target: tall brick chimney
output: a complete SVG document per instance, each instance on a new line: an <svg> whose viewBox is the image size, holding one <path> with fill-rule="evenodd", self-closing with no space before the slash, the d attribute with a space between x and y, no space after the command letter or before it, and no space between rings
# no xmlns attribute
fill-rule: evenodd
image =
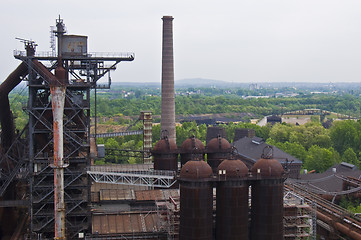
<svg viewBox="0 0 361 240"><path fill-rule="evenodd" d="M173 28L172 24L173 18L172 16L163 16L162 20L163 20L162 60L162 81L161 92L162 96L161 103L161 132L166 131L168 134L168 138L174 140L176 143L175 117L175 111L174 76L174 70L173 47Z"/></svg>

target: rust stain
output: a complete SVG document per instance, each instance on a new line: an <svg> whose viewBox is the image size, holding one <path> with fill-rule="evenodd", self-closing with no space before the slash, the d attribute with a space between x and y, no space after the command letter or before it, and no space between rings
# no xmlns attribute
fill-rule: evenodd
<svg viewBox="0 0 361 240"><path fill-rule="evenodd" d="M158 215L155 213L151 213L147 214L147 213L142 214L136 213L129 214L118 214L96 215L92 216L92 234L106 235L111 234L119 234L136 233L153 232L159 230L158 222ZM142 222L145 223L143 226Z"/></svg>

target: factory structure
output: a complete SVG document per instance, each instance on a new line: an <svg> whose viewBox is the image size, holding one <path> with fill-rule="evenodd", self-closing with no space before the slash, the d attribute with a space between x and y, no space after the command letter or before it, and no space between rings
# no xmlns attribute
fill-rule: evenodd
<svg viewBox="0 0 361 240"><path fill-rule="evenodd" d="M96 90L110 87L110 74L121 61L134 61L135 53L89 53L87 47L87 36L67 35L63 21L60 16L52 33L53 39L57 38L57 49L49 53L36 52L36 42L22 39L26 51L14 51L14 57L22 62L0 86L0 119L1 123L0 166L0 239L179 239L184 240L243 239L247 240L316 239L317 231L325 239L361 239L361 221L294 182L286 180L290 173L296 173L300 166L299 162L289 161L282 162L275 157L275 149L267 144L262 147L260 157L243 154L226 140L223 129L209 128L206 145L192 135L182 143L176 143L175 121L173 40L173 16L163 16L162 92L161 139L152 147L152 112L142 111L140 117L144 124L142 133L144 138L144 164L92 166L92 161L96 156L96 143L97 131L91 139L90 128L90 93L94 93L96 100ZM16 132L8 95L22 80L27 82L29 95L26 109L30 121L22 131ZM359 194L361 183L358 179L351 179L345 185L350 193ZM109 84L98 85L97 81L107 75ZM247 136L241 137L254 138L252 131L244 130Z"/></svg>

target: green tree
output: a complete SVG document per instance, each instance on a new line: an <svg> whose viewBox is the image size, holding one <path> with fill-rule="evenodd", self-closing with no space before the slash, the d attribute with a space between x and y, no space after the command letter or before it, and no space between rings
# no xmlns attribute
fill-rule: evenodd
<svg viewBox="0 0 361 240"><path fill-rule="evenodd" d="M322 172L326 170L335 164L340 162L340 157L339 155L332 147L327 149L326 148L322 148L316 145L313 145L309 150L306 158L304 164L304 168L308 169L309 170L314 170L317 172Z"/></svg>
<svg viewBox="0 0 361 240"><path fill-rule="evenodd" d="M119 151L120 147L118 142L113 138L110 138L106 140L105 145L105 151L106 149L105 157L105 161L107 162L114 163L118 163L119 161L119 157L120 153Z"/></svg>
<svg viewBox="0 0 361 240"><path fill-rule="evenodd" d="M290 134L291 128L289 125L281 124L278 123L273 126L270 131L269 136L272 139L276 142L285 142L290 140Z"/></svg>
<svg viewBox="0 0 361 240"><path fill-rule="evenodd" d="M342 156L342 161L352 164L358 167L360 167L360 162L357 157L356 153L354 152L352 148L347 148L349 149L346 149Z"/></svg>
<svg viewBox="0 0 361 240"><path fill-rule="evenodd" d="M356 122L349 120L345 120L347 121L340 121L334 122L334 124L330 129L330 136L332 140L333 144L333 146L341 155L346 149L351 148L356 152L360 152L361 137L361 133L360 122Z"/></svg>
<svg viewBox="0 0 361 240"><path fill-rule="evenodd" d="M300 144L298 143L290 142L286 141L285 143L276 142L272 139L268 139L267 142L267 144L273 145L285 152L293 156L302 161L306 161L305 160L307 156L307 152L304 147Z"/></svg>

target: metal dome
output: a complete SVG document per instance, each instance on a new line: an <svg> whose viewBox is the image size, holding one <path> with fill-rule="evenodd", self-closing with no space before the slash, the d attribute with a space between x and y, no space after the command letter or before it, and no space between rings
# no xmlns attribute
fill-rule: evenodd
<svg viewBox="0 0 361 240"><path fill-rule="evenodd" d="M226 139L219 136L216 138L211 139L207 145L207 151L211 153L214 152L227 151L231 151L231 146L229 142Z"/></svg>
<svg viewBox="0 0 361 240"><path fill-rule="evenodd" d="M202 142L198 139L193 136L191 136L184 141L181 146L182 152L187 153L199 153L204 151L204 146Z"/></svg>
<svg viewBox="0 0 361 240"><path fill-rule="evenodd" d="M177 151L177 146L175 142L171 139L170 139L166 136L164 137L156 143L154 147L152 152L158 153L162 153L171 152Z"/></svg>
<svg viewBox="0 0 361 240"><path fill-rule="evenodd" d="M254 164L251 170L251 171L253 175L257 175L259 174L263 177L282 177L284 170L281 164L278 160L274 159L271 159L261 158Z"/></svg>
<svg viewBox="0 0 361 240"><path fill-rule="evenodd" d="M263 151L262 157L254 164L251 170L252 174L255 175L259 175L259 174L263 177L272 177L281 178L284 172L283 166L282 165L278 160L274 159L273 158L273 150L272 146L266 146Z"/></svg>
<svg viewBox="0 0 361 240"><path fill-rule="evenodd" d="M247 176L248 174L249 169L247 167L241 160L224 160L218 167L218 174L223 174L223 171L225 171L225 176L228 178L242 178Z"/></svg>
<svg viewBox="0 0 361 240"><path fill-rule="evenodd" d="M182 168L180 172L180 177L182 180L193 179L195 180L200 179L204 179L211 178L213 171L212 173L212 169L206 162L202 161L188 161Z"/></svg>

